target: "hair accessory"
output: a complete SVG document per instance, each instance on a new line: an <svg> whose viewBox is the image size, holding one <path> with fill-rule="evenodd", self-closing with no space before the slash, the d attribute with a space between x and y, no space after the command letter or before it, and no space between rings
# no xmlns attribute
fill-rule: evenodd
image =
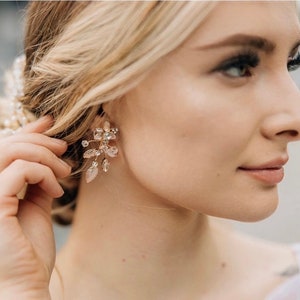
<svg viewBox="0 0 300 300"><path fill-rule="evenodd" d="M116 135L119 129L115 128L110 128L110 121L105 121L102 128L96 128L93 132L93 140L83 140L81 145L85 148L88 147L92 143L99 143L96 148L92 148L85 151L82 157L86 159L94 158L94 159L91 165L87 170L85 176L86 182L88 183L95 179L98 174L98 160L101 155L103 155L101 162L101 167L104 172L108 171L110 164L107 158L108 156L113 158L117 156L118 152L118 148L114 145L109 145L110 141L116 140Z"/></svg>
<svg viewBox="0 0 300 300"><path fill-rule="evenodd" d="M16 58L13 64L11 72L7 74L7 82L5 91L6 97L4 101L8 102L8 108L6 108L7 114L1 126L0 135L6 136L14 134L18 129L26 125L30 120L29 113L27 114L24 109L21 102L18 99L24 95L24 80L23 75L25 63L25 54Z"/></svg>

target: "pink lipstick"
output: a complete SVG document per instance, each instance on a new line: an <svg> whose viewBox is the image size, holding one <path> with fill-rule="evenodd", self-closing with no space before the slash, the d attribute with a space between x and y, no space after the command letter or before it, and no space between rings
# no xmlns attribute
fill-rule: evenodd
<svg viewBox="0 0 300 300"><path fill-rule="evenodd" d="M287 161L287 159L276 159L269 162L262 164L258 166L243 166L238 168L238 170L243 172L257 180L258 180L269 185L275 185L282 181L284 176L284 170L283 166Z"/></svg>
<svg viewBox="0 0 300 300"><path fill-rule="evenodd" d="M239 168L239 170L240 170L247 173L249 175L256 179L257 179L263 182L271 185L275 185L282 181L284 176L284 171L283 167L281 167L279 168L259 169L249 169Z"/></svg>

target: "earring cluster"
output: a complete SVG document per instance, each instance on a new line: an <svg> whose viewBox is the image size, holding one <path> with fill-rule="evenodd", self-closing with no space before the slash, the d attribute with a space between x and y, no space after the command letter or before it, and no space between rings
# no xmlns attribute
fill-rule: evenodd
<svg viewBox="0 0 300 300"><path fill-rule="evenodd" d="M110 121L105 121L102 128L98 128L94 129L93 134L93 139L89 140L83 140L81 145L85 148L92 144L97 144L96 147L86 150L83 154L83 159L89 159L93 158L92 164L87 170L85 175L85 179L87 183L88 183L95 179L99 171L98 167L99 165L98 161L101 155L102 157L100 165L101 169L105 172L109 171L110 163L108 157L112 158L117 156L118 152L118 148L114 145L110 145L110 142L116 140L116 135L118 131L118 128L111 128Z"/></svg>

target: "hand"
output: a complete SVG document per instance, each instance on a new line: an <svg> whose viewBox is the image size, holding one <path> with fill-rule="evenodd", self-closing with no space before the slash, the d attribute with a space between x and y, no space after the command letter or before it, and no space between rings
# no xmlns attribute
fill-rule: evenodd
<svg viewBox="0 0 300 300"><path fill-rule="evenodd" d="M71 168L59 158L67 149L67 144L63 141L48 137L42 134L49 128L52 122L51 117L44 117L30 124L14 135L0 139L0 273L0 299L40 299L50 299L49 292L49 283L55 260L55 246L51 218L52 198L62 196L63 191L57 180L70 174ZM24 200L19 200L18 195L27 186Z"/></svg>

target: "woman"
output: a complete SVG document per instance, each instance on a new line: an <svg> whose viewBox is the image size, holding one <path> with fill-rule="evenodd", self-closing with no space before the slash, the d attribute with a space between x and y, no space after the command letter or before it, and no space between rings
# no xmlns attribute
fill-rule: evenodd
<svg viewBox="0 0 300 300"><path fill-rule="evenodd" d="M277 207L277 185L283 178L283 168L288 159L287 144L300 138L300 109L299 92L288 72L299 66L299 25L294 2L152 2L32 2L28 7L25 53L24 90L17 98L14 122L23 125L15 134L1 139L0 184L0 299L179 299L281 299L297 299L299 280L296 250L284 245L276 245L241 236L212 217L218 217L243 221L256 221L268 217ZM70 211L61 214L60 204L75 208L70 237L59 254L55 256L51 219L52 198L57 198L54 205L60 222L69 222ZM30 115L38 120L25 125L19 120L28 121ZM17 129L5 122L6 130ZM26 186L24 201L19 199Z"/></svg>

